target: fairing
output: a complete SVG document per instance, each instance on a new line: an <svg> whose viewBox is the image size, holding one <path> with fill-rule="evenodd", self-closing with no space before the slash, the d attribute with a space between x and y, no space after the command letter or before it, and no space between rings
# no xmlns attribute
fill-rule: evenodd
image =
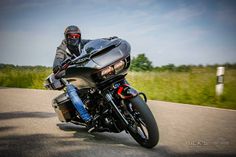
<svg viewBox="0 0 236 157"><path fill-rule="evenodd" d="M124 40L122 40L118 38L118 39L113 40L101 39L94 40L85 45L82 51L82 52L81 56L85 56L85 57L84 61L70 66L69 67L66 71L65 78L69 79L71 83L75 84L78 88L94 87L103 82L105 82L111 79L115 79L115 78L126 74L130 64L130 47L129 43ZM125 65L124 69L117 73L115 75L105 79L100 79L99 75L103 69L109 66L113 65L121 60L125 60Z"/></svg>

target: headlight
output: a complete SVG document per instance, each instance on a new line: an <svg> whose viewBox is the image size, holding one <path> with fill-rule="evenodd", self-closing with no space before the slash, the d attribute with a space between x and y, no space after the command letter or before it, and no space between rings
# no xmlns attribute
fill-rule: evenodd
<svg viewBox="0 0 236 157"><path fill-rule="evenodd" d="M111 66L107 67L101 71L101 75L103 78L107 78L108 76L113 75L119 73L122 69L123 71L123 69L125 66L125 61L121 60L123 61L120 61Z"/></svg>
<svg viewBox="0 0 236 157"><path fill-rule="evenodd" d="M121 61L120 61L114 65L115 72L117 73L121 71L124 67L125 66L125 62L123 60Z"/></svg>
<svg viewBox="0 0 236 157"><path fill-rule="evenodd" d="M114 68L110 66L106 68L101 71L101 76L104 76L109 75L114 73Z"/></svg>

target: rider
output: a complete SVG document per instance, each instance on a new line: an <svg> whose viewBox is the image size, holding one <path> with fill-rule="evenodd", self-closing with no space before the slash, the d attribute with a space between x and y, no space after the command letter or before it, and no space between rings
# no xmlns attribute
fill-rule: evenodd
<svg viewBox="0 0 236 157"><path fill-rule="evenodd" d="M85 44L92 40L82 40L81 37L81 32L79 28L77 26L71 25L66 28L64 32L65 40L64 38L62 42L57 48L56 53L53 65L53 73L57 73L61 68L61 63L62 65L63 61L69 58L77 57L81 54L81 50ZM68 85L67 86L67 92L72 102L79 114L81 118L85 121L87 125L88 131L89 132L93 131L95 128L93 124L91 115L89 114L85 108L84 109L83 103L77 93L77 88L71 84L70 84Z"/></svg>
<svg viewBox="0 0 236 157"><path fill-rule="evenodd" d="M63 61L69 58L73 58L81 55L81 50L84 46L87 43L91 41L92 40L82 40L81 36L81 32L79 28L77 26L71 25L66 28L64 32L65 39L63 39L62 43L57 47L56 54L53 65L53 73L57 73L61 68L61 63L62 65ZM86 123L87 124L88 132L92 132L95 128L93 124L93 120L91 116L84 107L83 103L77 93L77 88L71 84L68 84L66 88L67 88L67 93L80 116ZM110 40L118 37L111 37L106 39Z"/></svg>

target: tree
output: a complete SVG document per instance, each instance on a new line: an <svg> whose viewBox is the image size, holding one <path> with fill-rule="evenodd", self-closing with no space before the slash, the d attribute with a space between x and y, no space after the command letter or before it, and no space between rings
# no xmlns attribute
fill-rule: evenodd
<svg viewBox="0 0 236 157"><path fill-rule="evenodd" d="M141 55L140 53L137 57L133 57L132 61L131 62L131 70L134 71L149 71L153 69L152 62L150 61L149 60L145 55L143 52Z"/></svg>
<svg viewBox="0 0 236 157"><path fill-rule="evenodd" d="M166 70L169 71L175 71L176 68L174 64L167 64L169 65L165 65L161 67L165 72Z"/></svg>

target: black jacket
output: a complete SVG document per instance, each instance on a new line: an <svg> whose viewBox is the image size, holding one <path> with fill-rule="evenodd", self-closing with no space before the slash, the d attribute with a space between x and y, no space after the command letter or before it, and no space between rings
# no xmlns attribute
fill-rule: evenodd
<svg viewBox="0 0 236 157"><path fill-rule="evenodd" d="M67 44L65 38L57 48L55 58L53 64L53 68L54 68L61 65L62 63L65 59L70 58L74 55L72 53L74 52L69 52L71 51L67 48ZM81 40L81 43L80 48L81 50L84 46L84 45L90 41L92 40Z"/></svg>

